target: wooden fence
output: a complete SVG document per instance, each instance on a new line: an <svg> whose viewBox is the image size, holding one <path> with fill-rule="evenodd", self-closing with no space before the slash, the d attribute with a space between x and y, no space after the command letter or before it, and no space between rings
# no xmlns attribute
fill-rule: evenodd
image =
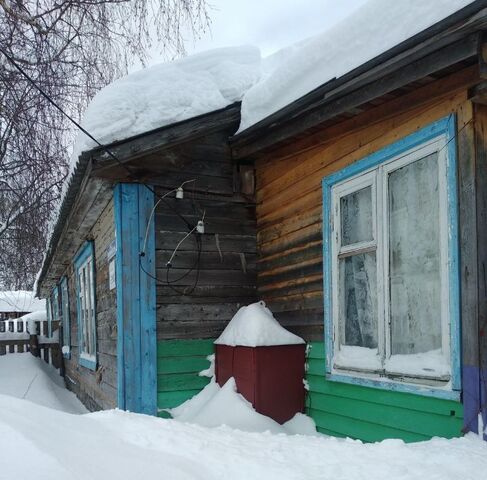
<svg viewBox="0 0 487 480"><path fill-rule="evenodd" d="M29 352L36 357L41 357L47 363L51 364L56 368L62 368L62 355L59 343L59 322L52 322L52 331L50 336L49 334L47 321L40 321L28 322L20 320L11 320L0 321L0 356L15 353L25 353ZM32 332L28 329L32 328Z"/></svg>

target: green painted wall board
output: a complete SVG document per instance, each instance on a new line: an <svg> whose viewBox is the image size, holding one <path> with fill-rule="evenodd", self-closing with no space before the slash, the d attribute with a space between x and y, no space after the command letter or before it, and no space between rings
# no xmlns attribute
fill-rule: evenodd
<svg viewBox="0 0 487 480"><path fill-rule="evenodd" d="M170 414L162 409L174 408L195 395L208 384L210 378L198 376L199 372L211 366L207 356L214 352L213 340L167 340L158 342L157 349L157 402L160 418L170 418Z"/></svg>
<svg viewBox="0 0 487 480"><path fill-rule="evenodd" d="M325 351L323 342L312 342L308 350L307 365L308 363L307 378L309 386L307 401L307 412L315 421L320 431L324 433L333 432L339 436L348 436L366 441L376 441L388 438L399 438L405 441L418 441L437 436L450 438L461 435L463 412L462 404L458 402L412 394L329 381L325 380Z"/></svg>
<svg viewBox="0 0 487 480"><path fill-rule="evenodd" d="M388 438L399 438L409 442L425 440L434 436L441 436L449 438L461 435L463 408L459 402L412 394L329 381L325 380L325 357L324 344L320 342L310 343L307 361L308 365L307 378L310 389L306 400L307 412L315 421L320 432L330 435L341 437L347 436L369 442L379 441ZM170 415L160 409L171 408L179 405L199 392L209 382L208 378L198 376L200 371L209 367L209 362L206 357L214 352L213 340L168 340L158 342L157 351L158 375L158 392L157 396L159 416L166 418Z"/></svg>

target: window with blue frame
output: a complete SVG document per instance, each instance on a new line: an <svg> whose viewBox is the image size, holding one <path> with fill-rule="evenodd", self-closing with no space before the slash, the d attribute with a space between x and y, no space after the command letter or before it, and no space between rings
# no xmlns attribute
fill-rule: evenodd
<svg viewBox="0 0 487 480"><path fill-rule="evenodd" d="M77 298L77 309L79 344L79 361L81 365L92 369L96 369L96 318L95 295L95 276L94 253L93 242L86 242L86 243L76 257L75 262Z"/></svg>
<svg viewBox="0 0 487 480"><path fill-rule="evenodd" d="M64 276L60 284L61 298L61 307L62 329L62 352L65 358L70 358L71 342L71 325L70 321L69 300L68 285L67 278Z"/></svg>
<svg viewBox="0 0 487 480"><path fill-rule="evenodd" d="M59 297L59 291L57 285L52 288L51 294L48 300L48 307L47 311L48 317L48 336L51 337L53 332L53 322L60 320Z"/></svg>
<svg viewBox="0 0 487 480"><path fill-rule="evenodd" d="M428 387L433 390L454 390L459 388L459 309L457 226L455 119L451 115L328 177L323 180L324 206L324 259L325 323L327 354L327 372L330 379L347 381L358 379L362 384L382 382L382 386L399 383Z"/></svg>

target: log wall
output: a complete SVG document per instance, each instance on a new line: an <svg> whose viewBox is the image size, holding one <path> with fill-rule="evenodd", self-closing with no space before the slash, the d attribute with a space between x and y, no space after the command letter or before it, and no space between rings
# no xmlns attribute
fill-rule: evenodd
<svg viewBox="0 0 487 480"><path fill-rule="evenodd" d="M330 381L325 378L325 362L322 272L322 179L352 163L452 113L456 114L457 124L460 219L460 254L462 269L462 289L461 312L464 351L478 351L479 344L478 315L479 284L477 280L478 256L471 251L478 243L479 230L475 228L475 183L480 181L475 178L475 165L471 160L474 148L472 104L469 98L469 87L479 79L471 69L421 88L327 129L314 134L264 156L256 161L257 193L257 210L258 295L264 299L283 325L310 343L307 373L308 386L307 412L315 421L320 431L337 436L347 436L373 442L387 438L401 438L406 441L417 441L437 435L447 437L458 436L469 427L469 419L475 408L464 406L462 402L428 397ZM478 386L464 384L463 399L473 394L478 396ZM476 366L475 375L479 376L479 359L473 359ZM477 163L477 176L483 173L483 167ZM477 213L477 218L484 218L482 208ZM476 203L483 205L483 196Z"/></svg>
<svg viewBox="0 0 487 480"><path fill-rule="evenodd" d="M446 115L458 112L461 106L467 103L467 86L473 79L469 70L462 73L465 82L461 83L461 75L455 75L456 83L447 78L403 97L401 101L395 99L389 108L384 104L371 111L360 115L302 141L265 156L256 162L257 201L258 295L267 302L281 323L295 333L310 341L323 341L322 232L322 193L321 182L323 178Z"/></svg>
<svg viewBox="0 0 487 480"><path fill-rule="evenodd" d="M77 314L76 279L72 263L66 273L68 281L71 327L71 359L65 359L65 378L67 386L75 392L88 409L95 410L115 408L117 403L117 330L116 307L116 290L109 290L107 247L115 238L113 200L108 205L102 213L86 238L94 241L95 256L96 304L97 350L97 370L94 371L79 365L79 348Z"/></svg>
<svg viewBox="0 0 487 480"><path fill-rule="evenodd" d="M185 199L178 200L172 195L159 204L155 215L157 290L157 340L182 339L208 339L217 337L238 309L238 308L256 300L256 237L255 208L253 200L240 194L237 167L232 160L227 142L229 131L199 138L194 145L187 145L185 152L180 152L182 165L151 179L160 195L188 180L196 180L185 185ZM167 264L179 242L188 234L189 228L181 216L193 226L204 216L205 234L192 234L180 244L168 271ZM201 240L201 254L197 242L197 235Z"/></svg>

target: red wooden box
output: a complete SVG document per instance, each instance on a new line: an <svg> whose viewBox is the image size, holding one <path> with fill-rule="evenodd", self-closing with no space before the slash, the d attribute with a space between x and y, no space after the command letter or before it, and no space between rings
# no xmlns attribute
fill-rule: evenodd
<svg viewBox="0 0 487 480"><path fill-rule="evenodd" d="M216 344L215 378L221 387L229 378L234 376L238 391L252 404L257 412L270 417L282 424L292 418L296 413L304 411L305 390L303 382L305 370L305 344L255 347L236 346L236 347Z"/></svg>

